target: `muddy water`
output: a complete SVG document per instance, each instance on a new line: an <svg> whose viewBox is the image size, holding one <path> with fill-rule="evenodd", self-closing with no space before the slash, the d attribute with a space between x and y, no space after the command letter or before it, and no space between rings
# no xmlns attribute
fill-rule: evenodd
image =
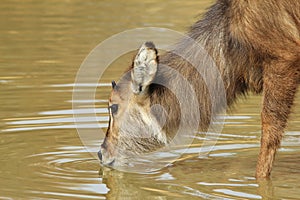
<svg viewBox="0 0 300 200"><path fill-rule="evenodd" d="M2 0L0 6L0 134L0 199L177 199L300 199L300 138L299 97L297 101L282 147L277 156L273 174L271 180L258 182L253 178L256 159L259 150L261 97L252 95L247 99L240 100L237 105L226 118L226 124L216 146L208 156L202 157L193 156L151 173L127 173L100 167L98 160L83 146L74 124L73 112L89 114L96 111L84 107L80 110L72 110L72 91L76 74L82 61L97 44L112 35L131 28L156 26L182 31L196 20L195 16L211 5L212 1L159 1L155 0L139 1L102 1L56 0L46 1L30 0L26 1ZM115 62L113 67L107 71L98 84L96 100L90 99L83 100L96 106L97 120L91 120L83 115L80 119L85 123L78 129L88 129L96 133L107 126L107 113L106 106L109 89L108 84L110 80L118 78L129 63L127 56ZM202 141L200 136L191 148L183 155L187 157L197 152ZM90 85L81 85L83 90L89 90ZM99 145L101 141L95 139L94 144Z"/></svg>

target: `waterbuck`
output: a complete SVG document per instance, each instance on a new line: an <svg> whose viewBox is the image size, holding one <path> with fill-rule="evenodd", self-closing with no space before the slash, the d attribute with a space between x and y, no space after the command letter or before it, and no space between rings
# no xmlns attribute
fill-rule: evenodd
<svg viewBox="0 0 300 200"><path fill-rule="evenodd" d="M175 46L174 50L158 56L157 50L152 42L147 42L142 45L134 59L131 67L126 75L117 84L113 82L113 87L109 101L109 108L110 118L107 133L98 155L104 165L122 165L126 156L124 152L139 153L152 151L165 145L171 140L179 127L179 123L182 117L180 110L180 103L175 94L163 85L168 84L178 88L183 87L177 77L161 66L166 65L180 74L191 84L196 94L199 111L199 130L206 130L214 114L232 104L238 96L247 94L249 91L263 94L263 100L261 116L262 128L261 145L257 163L256 174L257 178L269 177L276 152L280 145L295 96L300 77L300 1L294 0L218 0L206 13L203 18L195 23L190 29L187 35L203 47L214 61L218 69L226 95L226 106L221 106L222 99L217 96L212 99L209 93L209 86L218 94L219 87L214 86L214 77L209 78L209 83L198 73L197 68L189 61L182 57L188 57L201 63L202 68L209 69L210 64L206 64L193 45L184 38ZM151 107L157 105L162 106L164 111L155 113ZM157 84L157 80L163 82L163 84ZM163 115L163 120L157 115ZM146 137L139 137L144 133ZM211 109L215 105L215 109Z"/></svg>

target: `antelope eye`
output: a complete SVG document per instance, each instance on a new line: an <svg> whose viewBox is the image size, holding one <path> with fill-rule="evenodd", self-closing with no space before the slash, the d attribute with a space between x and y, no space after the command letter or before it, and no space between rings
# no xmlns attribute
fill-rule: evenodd
<svg viewBox="0 0 300 200"><path fill-rule="evenodd" d="M113 115L117 113L118 109L118 104L114 104L110 106L109 107L109 108L111 112Z"/></svg>

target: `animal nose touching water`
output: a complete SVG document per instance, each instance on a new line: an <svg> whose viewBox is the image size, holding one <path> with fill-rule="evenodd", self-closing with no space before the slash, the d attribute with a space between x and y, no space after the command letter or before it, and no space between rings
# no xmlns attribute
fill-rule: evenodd
<svg viewBox="0 0 300 200"><path fill-rule="evenodd" d="M199 67L205 70L210 70L211 63L201 56L193 44L186 39L179 40L174 49L159 56L155 45L151 42L146 42L141 46L132 63L131 67L117 83L112 82L112 90L109 100L109 124L106 135L98 154L101 161L104 165L115 166L126 164L128 157L154 151L170 143L179 129L179 125L182 118L189 118L192 123L197 123L198 130L207 131L214 115L232 105L239 96L252 92L258 94L262 93L263 99L261 115L262 128L261 135L261 145L256 168L256 178L262 178L269 177L271 172L274 159L284 133L300 79L300 2L292 0L272 1L258 1L218 0L207 12L202 19L196 22L190 29L187 36L204 48L217 67L225 92L225 100L217 95L212 98L209 92L209 88L218 94L219 88L214 76L203 78L198 72ZM181 103L173 92L161 85L171 85L184 91L187 89L177 80L179 76L172 74L172 69L177 72L189 82L194 90L199 110L198 116L181 116ZM186 103L185 106L193 112L194 107ZM196 67L184 56L198 63ZM158 79L165 84L157 84ZM162 66L168 66L171 70L168 70ZM188 121L185 127L189 127ZM190 97L185 97L187 101ZM221 104L225 101L226 105Z"/></svg>
<svg viewBox="0 0 300 200"><path fill-rule="evenodd" d="M109 110L110 120L105 139L98 154L103 163L109 165L120 165L126 162L126 157L141 153L150 152L166 144L168 140L165 129L164 131L151 111L151 94L153 89L150 85L157 74L158 60L157 50L152 42L146 42L140 49L133 62L132 70L123 77L117 84L113 81L112 84L112 90L109 102Z"/></svg>

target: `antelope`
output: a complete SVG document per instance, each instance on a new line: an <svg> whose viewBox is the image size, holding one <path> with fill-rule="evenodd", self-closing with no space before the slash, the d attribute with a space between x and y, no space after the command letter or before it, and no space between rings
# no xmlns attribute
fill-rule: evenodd
<svg viewBox="0 0 300 200"><path fill-rule="evenodd" d="M261 116L262 129L261 134L261 143L256 170L256 178L266 178L270 176L275 155L281 141L293 103L300 78L300 1L290 0L217 0L217 2L209 8L204 17L191 26L187 36L194 40L206 50L217 66L226 95L226 105L220 106L222 99L217 96L212 102L206 82L193 65L179 55L184 55L197 61L202 68L209 69L210 65L199 54L193 45L185 39L180 40L173 49L159 56L154 43L146 42L141 46L125 76L118 83L112 82L112 90L109 100L109 124L106 135L98 155L101 161L105 165L115 166L125 164L127 155L123 152L135 154L153 151L166 145L174 136L179 126L180 119L185 116L180 116L180 106L177 98L168 88L163 86L165 84L172 85L176 88L181 88L182 86L175 76L163 67L165 65L179 73L191 84L195 92L200 111L198 114L199 122L196 126L201 130L207 130L213 116L218 112L233 104L239 96L252 92L263 96ZM161 105L164 110L164 120L160 120L158 115L150 109L155 105ZM211 77L209 83L217 94L220 88L214 85L215 78ZM156 83L162 80L164 84ZM212 110L212 105L217 108Z"/></svg>

